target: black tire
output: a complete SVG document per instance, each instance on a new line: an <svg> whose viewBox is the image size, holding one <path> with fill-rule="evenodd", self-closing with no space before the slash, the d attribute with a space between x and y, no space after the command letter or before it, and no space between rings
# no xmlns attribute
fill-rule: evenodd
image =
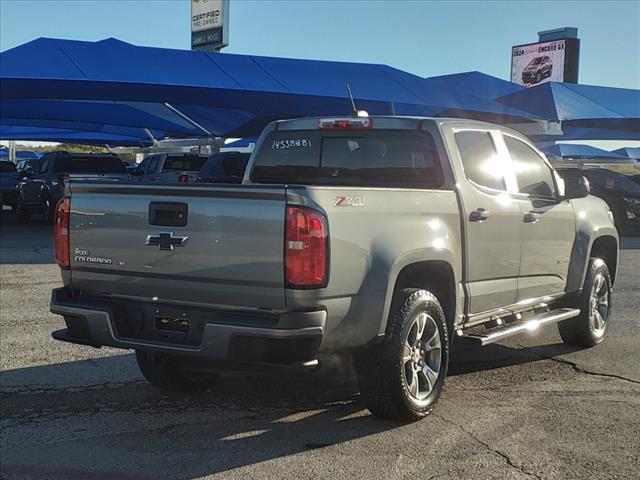
<svg viewBox="0 0 640 480"><path fill-rule="evenodd" d="M49 197L45 197L41 208L41 212L43 219L46 224L53 225L55 218L55 212L56 204L52 202Z"/></svg>
<svg viewBox="0 0 640 480"><path fill-rule="evenodd" d="M599 258L590 258L587 274L582 293L574 300L567 305L582 310L579 316L558 323L559 332L565 344L574 346L589 347L595 346L604 340L612 310L612 284L609 271L605 262ZM603 303L603 298L606 304Z"/></svg>
<svg viewBox="0 0 640 480"><path fill-rule="evenodd" d="M535 81L536 84L540 82L542 79L542 75L540 71L539 70L536 74Z"/></svg>
<svg viewBox="0 0 640 480"><path fill-rule="evenodd" d="M449 359L449 346L446 317L436 297L428 291L412 288L395 292L385 337L382 343L364 350L356 355L356 369L358 377L358 384L366 407L376 416L389 419L405 421L413 421L423 418L433 411L444 385ZM419 318L425 318L426 313L425 325L421 338L417 338ZM432 366L436 363L437 356L439 369L433 368L425 372L425 365ZM425 392L419 391L421 382L423 386L431 387ZM424 397L419 398L411 392L414 385L418 397L423 393ZM417 363L417 357L422 357L423 364ZM405 343L413 348L406 349ZM431 340L423 342L427 337ZM434 346L437 341L438 347Z"/></svg>
<svg viewBox="0 0 640 480"><path fill-rule="evenodd" d="M18 223L27 223L30 218L30 212L24 208L24 205L21 199L18 198L13 206L13 210L15 218Z"/></svg>
<svg viewBox="0 0 640 480"><path fill-rule="evenodd" d="M202 391L213 385L219 376L217 373L194 372L183 371L179 369L180 357L156 353L144 350L136 350L136 358L141 372L147 381L155 387L170 391L188 393Z"/></svg>

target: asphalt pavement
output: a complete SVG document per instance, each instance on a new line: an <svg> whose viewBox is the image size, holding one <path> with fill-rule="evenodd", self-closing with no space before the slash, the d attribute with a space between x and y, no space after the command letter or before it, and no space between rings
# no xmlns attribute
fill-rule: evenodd
<svg viewBox="0 0 640 480"><path fill-rule="evenodd" d="M61 285L58 269L52 262L51 227L41 224L17 225L5 209L0 226L0 477L4 479L77 479L100 480L226 478L277 479L393 479L398 478L445 479L640 479L640 237L623 239L618 280L615 289L615 311L606 342L586 351L563 346L554 325L537 337L525 337L480 349L461 344L455 349L445 389L436 411L423 421L407 424L380 420L370 415L361 405L349 359L325 358L325 367L318 372L284 376L246 373L225 375L210 391L195 395L170 394L151 387L142 379L131 352L107 348L97 349L55 342L50 331L64 327L61 318L48 312L51 289Z"/></svg>

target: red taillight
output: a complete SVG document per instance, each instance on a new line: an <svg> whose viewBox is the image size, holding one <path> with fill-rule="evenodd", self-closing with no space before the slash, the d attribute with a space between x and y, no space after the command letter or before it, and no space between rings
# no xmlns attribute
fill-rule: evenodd
<svg viewBox="0 0 640 480"><path fill-rule="evenodd" d="M180 175L178 178L178 182L181 183L188 183L189 179L188 175Z"/></svg>
<svg viewBox="0 0 640 480"><path fill-rule="evenodd" d="M69 228L70 220L70 197L63 197L56 205L55 213L54 236L54 252L56 263L62 268L69 268L70 266Z"/></svg>
<svg viewBox="0 0 640 480"><path fill-rule="evenodd" d="M328 250L328 233L325 219L323 215L311 209L303 207L288 207L286 218L285 247L285 280L288 287L321 287L326 284L327 276Z"/></svg>
<svg viewBox="0 0 640 480"><path fill-rule="evenodd" d="M372 120L368 117L356 117L354 118L338 118L320 119L318 122L318 129L325 130L340 130L344 129L357 130L372 129Z"/></svg>

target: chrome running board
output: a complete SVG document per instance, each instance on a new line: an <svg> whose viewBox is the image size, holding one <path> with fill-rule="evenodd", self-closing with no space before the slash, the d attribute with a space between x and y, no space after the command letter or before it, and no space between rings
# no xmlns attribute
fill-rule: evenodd
<svg viewBox="0 0 640 480"><path fill-rule="evenodd" d="M502 325L497 326L480 333L466 333L462 330L458 330L458 336L467 339L482 346L488 345L525 332L533 332L546 325L556 323L580 315L580 309L570 308L560 308L553 310L536 314L526 319L521 319Z"/></svg>

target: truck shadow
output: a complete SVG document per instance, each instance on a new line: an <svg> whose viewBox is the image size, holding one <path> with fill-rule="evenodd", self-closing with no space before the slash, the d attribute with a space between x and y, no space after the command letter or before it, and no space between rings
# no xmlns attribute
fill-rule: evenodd
<svg viewBox="0 0 640 480"><path fill-rule="evenodd" d="M548 344L527 348L513 347L497 344L481 347L469 342L460 341L453 349L448 374L453 376L494 369L520 365L574 352L581 349L569 346L562 343Z"/></svg>
<svg viewBox="0 0 640 480"><path fill-rule="evenodd" d="M1 471L3 478L31 476L35 478L141 479L162 477L188 479L231 470L360 439L394 429L414 427L372 417L361 403L349 360L333 359L322 372L291 375L266 375L232 374L223 377L211 390L195 395L171 394L152 388L138 375L132 354L4 371L1 375L2 394L3 456ZM482 349L458 348L451 365L453 391L464 388L464 374L539 361L542 356L566 353L568 348L560 345L537 347L536 352L494 345ZM418 428L436 428L427 421ZM274 463L274 477L280 471ZM446 408L447 398L439 407Z"/></svg>

